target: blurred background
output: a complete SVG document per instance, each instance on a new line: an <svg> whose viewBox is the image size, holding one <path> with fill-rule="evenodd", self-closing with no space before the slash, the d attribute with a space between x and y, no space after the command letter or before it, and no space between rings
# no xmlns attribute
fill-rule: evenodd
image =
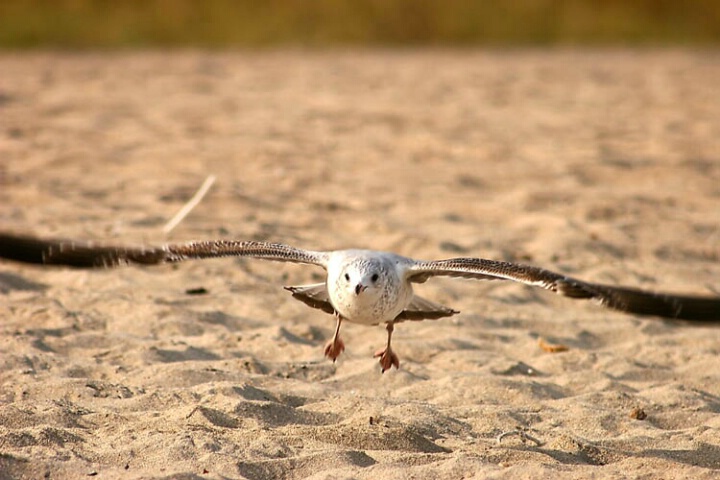
<svg viewBox="0 0 720 480"><path fill-rule="evenodd" d="M536 45L710 45L720 42L720 3L716 0L525 0L503 1L430 0L134 0L1 0L0 5L0 48L83 48L94 47L117 48L159 47L250 48L258 47L305 46L313 47L389 45L393 46Z"/></svg>

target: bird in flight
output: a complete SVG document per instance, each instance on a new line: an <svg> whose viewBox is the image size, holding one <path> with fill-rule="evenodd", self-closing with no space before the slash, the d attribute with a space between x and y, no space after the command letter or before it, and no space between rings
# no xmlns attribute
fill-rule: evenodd
<svg viewBox="0 0 720 480"><path fill-rule="evenodd" d="M27 263L88 268L115 267L128 264L152 265L226 256L240 256L313 265L323 268L327 273L325 282L308 285L284 287L297 299L310 306L336 316L335 334L325 347L325 355L335 361L345 347L340 335L340 327L344 321L366 325L386 324L387 345L375 353L384 372L393 366L399 369L399 359L390 345L395 323L447 317L460 313L453 309L420 297L413 292L413 284L422 283L435 276L461 277L484 280L508 280L542 288L570 298L593 300L606 307L633 314L705 322L720 322L720 297L679 295L652 292L634 288L591 283L533 266L478 258L457 258L429 261L418 260L386 252L356 249L329 251L305 250L282 244L256 241L215 240L163 245L156 247L130 247L106 245L93 242L38 238L33 236L0 232L0 257Z"/></svg>

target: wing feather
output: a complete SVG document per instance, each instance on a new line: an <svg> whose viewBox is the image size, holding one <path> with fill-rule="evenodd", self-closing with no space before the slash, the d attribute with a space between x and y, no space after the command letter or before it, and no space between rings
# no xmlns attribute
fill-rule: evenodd
<svg viewBox="0 0 720 480"><path fill-rule="evenodd" d="M115 267L126 264L153 265L167 263L175 263L188 260L232 256L244 256L270 260L318 265L325 268L328 256L326 252L319 252L300 249L282 244L253 241L235 241L231 240L201 241L178 244L168 244L157 247L131 247L107 245L101 243L54 239L42 239L30 236L0 233L0 257L28 263L60 265L81 268Z"/></svg>
<svg viewBox="0 0 720 480"><path fill-rule="evenodd" d="M584 299L592 299L603 306L621 311L643 315L650 315L676 319L712 322L720 322L720 298L651 292L633 288L590 283L534 266L476 258L457 258L437 261L419 261L409 267L407 277L409 281L423 281L432 276L448 276L492 280L509 280L543 288L571 298Z"/></svg>
<svg viewBox="0 0 720 480"><path fill-rule="evenodd" d="M334 314L335 310L330 301L328 291L325 283L318 283L316 284L297 286L286 286L284 288L292 293L293 298L298 300L313 308L316 308L330 314Z"/></svg>
<svg viewBox="0 0 720 480"><path fill-rule="evenodd" d="M395 324L401 321L410 320L415 321L429 319L433 320L451 316L459 313L459 311L453 309L431 301L418 296L414 295L409 304L395 319Z"/></svg>

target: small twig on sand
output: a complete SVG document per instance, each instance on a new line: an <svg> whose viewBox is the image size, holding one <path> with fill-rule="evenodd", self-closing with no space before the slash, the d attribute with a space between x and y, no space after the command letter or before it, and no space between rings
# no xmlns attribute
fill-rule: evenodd
<svg viewBox="0 0 720 480"><path fill-rule="evenodd" d="M544 442L528 434L525 430L516 429L510 431L504 432L497 436L496 440L499 445L506 436L516 435L519 436L524 443L527 440L531 441L537 445L538 447L543 445Z"/></svg>
<svg viewBox="0 0 720 480"><path fill-rule="evenodd" d="M177 213L169 222L167 222L163 228L163 232L167 234L175 228L190 212L202 199L206 194L216 179L215 175L210 174L205 180L201 186L195 194Z"/></svg>

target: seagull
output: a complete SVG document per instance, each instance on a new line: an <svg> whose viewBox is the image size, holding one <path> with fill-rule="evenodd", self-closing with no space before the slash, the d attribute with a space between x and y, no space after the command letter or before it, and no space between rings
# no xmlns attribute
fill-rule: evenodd
<svg viewBox="0 0 720 480"><path fill-rule="evenodd" d="M306 250L283 244L258 241L213 240L139 247L112 246L94 242L41 238L29 235L0 232L0 258L34 264L55 265L83 268L109 268L133 264L145 266L209 258L234 256L313 265L323 268L327 274L325 282L306 285L284 287L293 297L309 306L334 315L336 320L334 335L325 347L325 356L335 361L345 348L339 332L343 322L371 325L386 324L387 344L375 353L384 372L401 364L391 345L394 325L401 322L443 318L457 315L458 311L423 298L414 293L413 285L437 276L460 277L483 280L507 280L542 288L573 299L590 299L605 307L633 314L703 322L720 322L720 297L678 295L652 292L635 288L586 282L558 273L529 265L478 258L457 258L429 261L418 260L387 252L357 249L326 251Z"/></svg>

